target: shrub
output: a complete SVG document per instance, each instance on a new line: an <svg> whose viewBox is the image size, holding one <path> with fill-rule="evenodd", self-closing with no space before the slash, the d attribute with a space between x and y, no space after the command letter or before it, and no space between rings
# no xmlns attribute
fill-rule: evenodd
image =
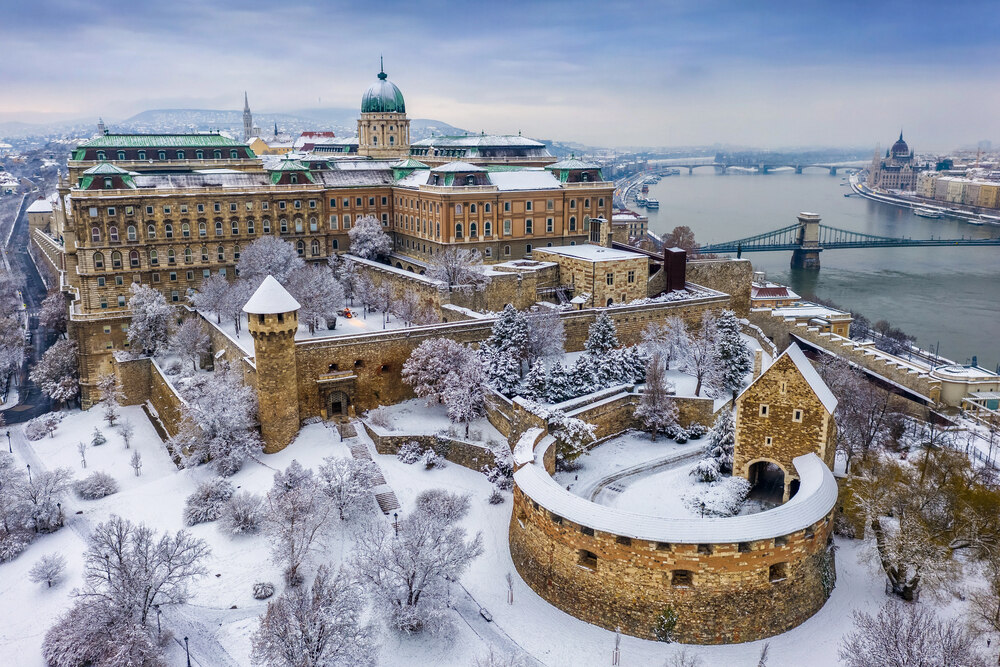
<svg viewBox="0 0 1000 667"><path fill-rule="evenodd" d="M275 589L274 584L267 582L258 582L253 585L253 597L258 600L262 600L267 599L274 595Z"/></svg>
<svg viewBox="0 0 1000 667"><path fill-rule="evenodd" d="M715 459L707 458L702 458L690 472L690 475L697 477L699 481L707 483L716 481L720 476L719 464Z"/></svg>
<svg viewBox="0 0 1000 667"><path fill-rule="evenodd" d="M676 625L678 619L676 611L671 607L666 607L657 617L654 623L653 632L659 642L671 643L674 639L674 633Z"/></svg>
<svg viewBox="0 0 1000 667"><path fill-rule="evenodd" d="M688 441L689 437L688 431L682 428L679 428L673 437L676 443L680 444L684 444Z"/></svg>
<svg viewBox="0 0 1000 667"><path fill-rule="evenodd" d="M221 529L233 535L256 533L260 528L263 515L263 501L259 495L243 491L234 494L223 507L221 517Z"/></svg>
<svg viewBox="0 0 1000 667"><path fill-rule="evenodd" d="M704 516L715 517L725 517L738 515L750 491L750 484L746 479L739 477L723 477L705 487L701 487L694 492L685 495L682 500L685 506L693 513L704 512Z"/></svg>
<svg viewBox="0 0 1000 667"><path fill-rule="evenodd" d="M445 459L439 455L432 449L428 448L422 455L421 459L426 470L437 468L442 468L446 467Z"/></svg>
<svg viewBox="0 0 1000 667"><path fill-rule="evenodd" d="M201 483L193 494L187 498L184 511L184 520L187 525L193 525L204 522L213 521L217 519L222 515L224 508L234 493L234 488L232 484L222 478L216 477Z"/></svg>
<svg viewBox="0 0 1000 667"><path fill-rule="evenodd" d="M8 533L0 531L0 563L14 559L28 547L34 535L26 530L14 530Z"/></svg>
<svg viewBox="0 0 1000 667"><path fill-rule="evenodd" d="M430 489L420 493L415 500L416 510L450 524L458 521L468 514L470 506L470 495L454 494L442 489Z"/></svg>
<svg viewBox="0 0 1000 667"><path fill-rule="evenodd" d="M62 581L66 564L66 559L61 554L53 553L42 557L31 569L28 574L29 580L35 583L46 583L48 588L56 585Z"/></svg>
<svg viewBox="0 0 1000 667"><path fill-rule="evenodd" d="M164 371L168 376L174 376L179 374L182 370L182 363L178 360L174 360L168 363Z"/></svg>
<svg viewBox="0 0 1000 667"><path fill-rule="evenodd" d="M58 412L50 412L28 421L25 425L24 429L24 433L27 439L31 441L36 441L48 435L51 437L64 417L64 413Z"/></svg>
<svg viewBox="0 0 1000 667"><path fill-rule="evenodd" d="M686 429L689 439L694 440L700 439L702 437L708 432L708 427L696 422L689 425Z"/></svg>
<svg viewBox="0 0 1000 667"><path fill-rule="evenodd" d="M399 447L397 454L397 459L406 464L413 464L422 459L423 453L423 447L416 441L408 441Z"/></svg>
<svg viewBox="0 0 1000 667"><path fill-rule="evenodd" d="M492 490L492 491L487 500L488 500L489 504L496 505L504 503L505 499L499 488L495 487Z"/></svg>
<svg viewBox="0 0 1000 667"><path fill-rule="evenodd" d="M391 417L388 409L384 406L381 405L368 411L366 416L370 424L385 430L392 430L391 425Z"/></svg>
<svg viewBox="0 0 1000 667"><path fill-rule="evenodd" d="M119 486L115 479L108 474L101 471L95 471L83 480L79 480L73 483L73 488L78 497L89 500L99 499L113 494L119 492Z"/></svg>
<svg viewBox="0 0 1000 667"><path fill-rule="evenodd" d="M95 427L94 432L91 443L92 446L100 446L107 443L107 439L100 430L99 428Z"/></svg>

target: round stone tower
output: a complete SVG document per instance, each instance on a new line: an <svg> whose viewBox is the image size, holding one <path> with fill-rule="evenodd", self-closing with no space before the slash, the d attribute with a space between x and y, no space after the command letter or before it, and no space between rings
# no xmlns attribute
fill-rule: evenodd
<svg viewBox="0 0 1000 667"><path fill-rule="evenodd" d="M259 407L259 416L265 453L274 453L283 449L293 440L299 430L298 391L294 339L298 326L297 311L301 306L270 274L242 308L248 315L248 329L254 340L256 372L256 385Z"/></svg>

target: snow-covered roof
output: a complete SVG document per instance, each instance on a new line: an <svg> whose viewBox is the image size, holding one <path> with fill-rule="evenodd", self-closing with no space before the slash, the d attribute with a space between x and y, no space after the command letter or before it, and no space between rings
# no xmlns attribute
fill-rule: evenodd
<svg viewBox="0 0 1000 667"><path fill-rule="evenodd" d="M490 171L489 176L490 181L501 191L556 189L561 187L558 179L552 172L539 168L525 168L516 170L504 171Z"/></svg>
<svg viewBox="0 0 1000 667"><path fill-rule="evenodd" d="M544 247L536 248L535 251L557 254L562 256L578 258L596 262L601 261L617 261L629 259L647 258L643 254L620 249L610 248L592 244L585 244L574 246Z"/></svg>
<svg viewBox="0 0 1000 667"><path fill-rule="evenodd" d="M459 161L455 161L433 168L433 171L438 172L457 172L461 173L472 172L480 172L487 171L482 167L480 167L467 162Z"/></svg>
<svg viewBox="0 0 1000 667"><path fill-rule="evenodd" d="M52 205L49 201L40 199L32 203L26 210L27 213L47 213L53 211Z"/></svg>
<svg viewBox="0 0 1000 667"><path fill-rule="evenodd" d="M826 517L835 505L838 494L837 483L831 471L816 454L811 453L792 459L801 486L795 496L779 507L752 515L718 518L666 518L630 512L591 502L568 491L557 483L544 469L542 452L536 452L533 464L522 466L514 475L514 480L521 491L549 511L575 523L615 535L657 542L693 544L708 543L738 543L784 536L812 525ZM552 446L547 437L540 442L539 448Z"/></svg>
<svg viewBox="0 0 1000 667"><path fill-rule="evenodd" d="M299 309L300 305L273 276L268 275L243 307L243 311L250 314L273 314L291 312Z"/></svg>
<svg viewBox="0 0 1000 667"><path fill-rule="evenodd" d="M433 136L411 143L411 146L422 147L426 146L447 148L448 147L513 147L517 146L524 147L545 147L544 143L518 135L482 135L454 136Z"/></svg>
<svg viewBox="0 0 1000 667"><path fill-rule="evenodd" d="M521 436L517 442L513 450L513 457L515 465L523 465L534 461L534 447L539 435L543 434L543 429L539 427L533 427L526 430Z"/></svg>
<svg viewBox="0 0 1000 667"><path fill-rule="evenodd" d="M781 355L773 362L769 368L774 367L781 358L787 355L792 361L800 373L828 412L833 413L837 407L838 401L799 347L795 343L791 343ZM767 374L766 370L739 394L741 395L747 391L758 381Z"/></svg>

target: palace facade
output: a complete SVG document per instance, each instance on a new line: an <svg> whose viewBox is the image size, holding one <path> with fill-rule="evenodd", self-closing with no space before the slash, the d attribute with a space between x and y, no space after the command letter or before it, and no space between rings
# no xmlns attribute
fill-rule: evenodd
<svg viewBox="0 0 1000 667"><path fill-rule="evenodd" d="M907 146L901 131L898 139L881 159L876 155L869 170L868 185L873 188L888 190L916 190L917 176L921 170L915 161L914 152Z"/></svg>
<svg viewBox="0 0 1000 667"><path fill-rule="evenodd" d="M107 371L113 351L127 349L128 301L132 282L159 288L169 303L180 304L212 274L233 275L243 247L265 234L289 240L306 261L325 261L332 253L349 252L349 230L360 217L375 216L394 240L394 254L417 273L423 273L436 254L449 247L477 249L488 263L526 258L535 248L578 245L588 240L592 218L611 219L613 184L605 181L598 166L578 160L556 161L541 143L518 136L440 137L411 145L403 95L383 71L363 96L357 136L317 145L312 152L262 159L246 144L219 134L128 135L105 132L75 149L69 158L69 182L60 184L52 222L36 227L48 237L39 242L54 267L63 272L62 289L71 296L70 335L79 343L81 358L81 393L84 406L93 403L96 378Z"/></svg>

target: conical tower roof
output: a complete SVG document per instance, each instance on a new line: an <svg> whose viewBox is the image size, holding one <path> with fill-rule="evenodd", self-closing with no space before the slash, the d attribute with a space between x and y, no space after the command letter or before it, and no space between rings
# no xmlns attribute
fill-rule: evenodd
<svg viewBox="0 0 1000 667"><path fill-rule="evenodd" d="M243 311L249 314L276 314L297 311L301 306L283 286L272 276L268 275L243 307Z"/></svg>

